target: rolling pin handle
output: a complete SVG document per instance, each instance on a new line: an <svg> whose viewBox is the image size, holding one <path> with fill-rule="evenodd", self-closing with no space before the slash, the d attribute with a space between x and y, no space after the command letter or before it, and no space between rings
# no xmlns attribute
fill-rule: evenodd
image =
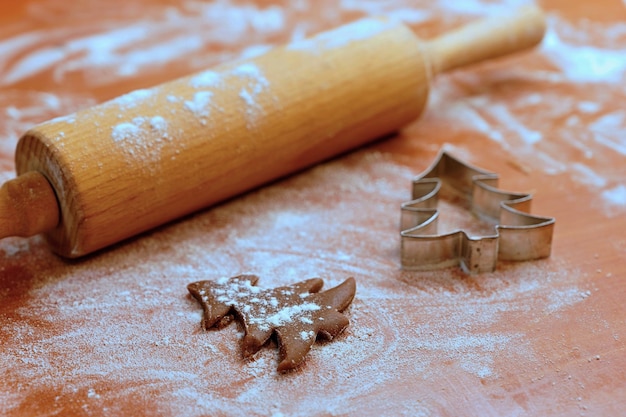
<svg viewBox="0 0 626 417"><path fill-rule="evenodd" d="M0 238L12 236L29 237L55 228L59 223L60 219L58 202L52 186L42 174L33 171L24 174L3 184L0 188Z"/></svg>
<svg viewBox="0 0 626 417"><path fill-rule="evenodd" d="M518 9L515 13L504 16L490 17L467 25L427 42L427 49L433 75L487 60L497 58L528 49L540 43L546 31L546 22L544 12L534 4Z"/></svg>

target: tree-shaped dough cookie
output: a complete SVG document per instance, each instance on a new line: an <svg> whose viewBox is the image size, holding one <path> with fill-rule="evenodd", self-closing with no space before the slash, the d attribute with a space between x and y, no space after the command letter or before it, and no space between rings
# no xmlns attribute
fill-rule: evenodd
<svg viewBox="0 0 626 417"><path fill-rule="evenodd" d="M348 327L349 321L341 312L347 308L353 300L356 290L356 284L354 278L349 278L339 285L326 291L319 292L323 285L323 280L318 278L309 279L292 285L269 289L265 289L255 286L259 278L254 275L241 275L231 278L223 278L216 281L200 281L188 285L189 292L202 305L204 316L202 324L205 329L220 327L229 322L228 317L232 315L241 320L245 333L242 343L243 356L249 357L258 351L275 332L280 346L281 360L278 366L278 371L283 372L296 368L302 362L316 340L318 336L331 339Z"/></svg>

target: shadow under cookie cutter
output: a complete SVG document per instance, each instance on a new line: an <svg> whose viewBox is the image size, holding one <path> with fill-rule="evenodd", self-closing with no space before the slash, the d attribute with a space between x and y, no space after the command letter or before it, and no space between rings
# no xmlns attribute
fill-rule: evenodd
<svg viewBox="0 0 626 417"><path fill-rule="evenodd" d="M532 195L525 193L512 193L498 189L498 174L469 165L442 151L430 167L412 181L412 200L401 205L401 265L406 270L430 270L459 265L468 273L490 272L496 270L497 260L516 261L534 260L550 256L555 218L530 215ZM437 234L438 215L437 204L441 192L461 199L479 219L494 224L494 234L472 238L463 229L444 234Z"/></svg>

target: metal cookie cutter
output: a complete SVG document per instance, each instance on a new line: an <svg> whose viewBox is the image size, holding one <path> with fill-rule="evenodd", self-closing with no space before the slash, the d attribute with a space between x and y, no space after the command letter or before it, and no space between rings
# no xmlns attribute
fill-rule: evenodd
<svg viewBox="0 0 626 417"><path fill-rule="evenodd" d="M514 193L498 190L498 174L471 166L455 158L442 150L432 166L412 181L412 200L401 205L401 261L403 269L420 270L429 270L459 265L468 273L490 272L495 270L497 260L523 261L550 257L555 218L529 215L532 195L524 193ZM479 219L494 225L494 235L472 237L462 230L456 230L446 234L437 234L438 214L437 205L440 194L452 195L461 199Z"/></svg>

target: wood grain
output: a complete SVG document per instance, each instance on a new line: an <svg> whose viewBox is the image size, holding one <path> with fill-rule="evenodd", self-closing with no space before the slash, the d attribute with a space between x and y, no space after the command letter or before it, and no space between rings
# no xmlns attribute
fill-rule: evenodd
<svg viewBox="0 0 626 417"><path fill-rule="evenodd" d="M436 77L422 118L398 133L86 257L71 261L54 255L41 237L1 239L0 243L0 414L13 417L40 415L250 416L281 415L305 416L340 415L492 416L511 415L572 416L620 415L626 407L626 261L626 205L619 200L626 176L623 136L626 75L623 50L626 9L621 0L599 0L592 3L543 0L548 26L544 42L530 52ZM197 0L112 0L106 3L26 0L2 3L0 38L0 174L3 183L15 176L14 152L19 135L43 121L84 109L136 88L145 88L363 17L382 14L404 22L426 39L482 17L495 17L520 3L515 0L497 2L395 1L204 2ZM499 173L501 189L533 193L532 213L556 217L552 255L537 262L501 262L494 273L466 276L457 268L428 272L402 271L399 262L399 206L410 197L410 179L431 164L441 147L478 167ZM191 282L243 274L258 274L266 288L288 285L310 277L322 277L329 288L354 275L358 292L346 314L351 324L332 342L316 344L300 370L276 378L278 355L274 345L265 347L249 362L240 355L241 332L233 324L215 333L201 330L201 310L184 288ZM451 201L444 201L441 225L481 231L487 228Z"/></svg>

